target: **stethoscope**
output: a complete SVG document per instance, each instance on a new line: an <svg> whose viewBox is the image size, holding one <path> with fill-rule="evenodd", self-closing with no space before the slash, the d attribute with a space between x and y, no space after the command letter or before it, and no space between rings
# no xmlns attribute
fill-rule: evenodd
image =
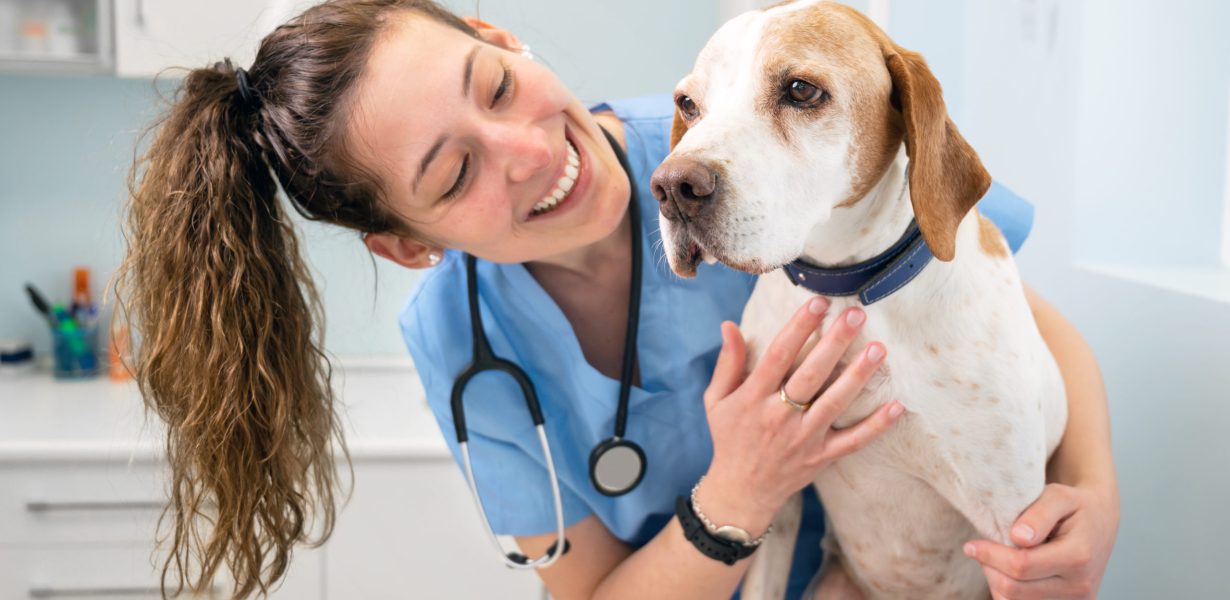
<svg viewBox="0 0 1230 600"><path fill-rule="evenodd" d="M547 567L568 551L559 483L544 426L542 411L533 385L526 373L514 363L494 355L482 325L478 297L475 256L465 255L469 312L473 338L473 357L471 365L458 376L452 389L451 407L458 443L463 457L467 483L489 538L503 556L507 567L523 569ZM471 463L462 397L465 387L472 378L485 371L497 371L509 375L520 387L539 439L550 481L555 512L556 540L541 557L532 560L522 553L505 551L491 527L477 489ZM644 477L647 463L643 450L636 444L624 438L628 413L628 402L636 359L636 345L640 303L642 250L638 196L625 153L605 128L603 132L614 151L631 184L630 215L632 234L632 264L627 326L614 435L596 445L589 457L589 477L597 491L608 496L620 496L633 490Z"/></svg>

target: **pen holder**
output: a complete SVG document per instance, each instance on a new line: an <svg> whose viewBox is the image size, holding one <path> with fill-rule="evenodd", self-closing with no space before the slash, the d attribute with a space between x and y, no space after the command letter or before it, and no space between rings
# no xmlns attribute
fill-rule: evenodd
<svg viewBox="0 0 1230 600"><path fill-rule="evenodd" d="M60 328L51 330L54 362L53 374L56 379L73 379L93 377L100 372L97 349L98 329L96 325L84 327Z"/></svg>

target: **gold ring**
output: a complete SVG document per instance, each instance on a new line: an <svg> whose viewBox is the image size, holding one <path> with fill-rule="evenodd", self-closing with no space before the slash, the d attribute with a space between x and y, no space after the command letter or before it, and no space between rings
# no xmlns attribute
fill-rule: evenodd
<svg viewBox="0 0 1230 600"><path fill-rule="evenodd" d="M793 409L799 412L805 412L812 405L809 403L804 404L795 402L789 398L784 388L785 383L784 381L779 390L779 397L781 401L789 406Z"/></svg>

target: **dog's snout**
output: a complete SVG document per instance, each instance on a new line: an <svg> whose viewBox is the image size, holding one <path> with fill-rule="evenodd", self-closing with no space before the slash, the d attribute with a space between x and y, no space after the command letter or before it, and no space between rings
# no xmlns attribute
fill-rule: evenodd
<svg viewBox="0 0 1230 600"><path fill-rule="evenodd" d="M718 182L716 172L703 162L695 159L684 157L678 157L669 159L659 166L651 178L652 193L661 204L661 213L671 220L683 219L691 220L709 205L715 194Z"/></svg>

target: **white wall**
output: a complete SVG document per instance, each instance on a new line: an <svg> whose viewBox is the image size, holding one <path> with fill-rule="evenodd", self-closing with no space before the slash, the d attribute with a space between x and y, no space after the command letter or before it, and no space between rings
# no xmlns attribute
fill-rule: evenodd
<svg viewBox="0 0 1230 600"><path fill-rule="evenodd" d="M1107 598L1230 598L1223 562L1230 528L1230 442L1224 427L1230 416L1230 306L1209 288L1227 275L1215 267L1225 191L1230 49L1223 29L1230 23L1230 3L1191 0L1166 4L1104 0L1020 0L993 2L950 0L938 3L894 1L890 33L935 62L956 120L995 177L1031 200L1038 209L1034 231L1018 257L1025 279L1058 306L1090 340L1102 366L1110 398L1114 447L1122 495L1121 530L1100 596ZM1150 280L1153 272L1188 281L1174 287ZM1093 270L1081 267L1090 263L1116 267Z"/></svg>

